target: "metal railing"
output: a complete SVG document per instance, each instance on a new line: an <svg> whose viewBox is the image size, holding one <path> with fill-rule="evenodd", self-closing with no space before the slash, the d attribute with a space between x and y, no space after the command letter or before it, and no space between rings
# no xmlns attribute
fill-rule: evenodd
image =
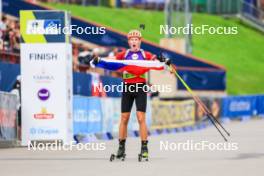
<svg viewBox="0 0 264 176"><path fill-rule="evenodd" d="M259 7L258 7L251 3L246 2L243 0L241 0L239 6L240 4L240 8L239 17L244 21L253 27L257 28L258 29L263 32L264 32L264 10Z"/></svg>

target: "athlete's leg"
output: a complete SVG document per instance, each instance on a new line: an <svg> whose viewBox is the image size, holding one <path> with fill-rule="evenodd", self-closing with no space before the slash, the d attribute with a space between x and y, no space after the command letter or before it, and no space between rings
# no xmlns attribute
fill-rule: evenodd
<svg viewBox="0 0 264 176"><path fill-rule="evenodd" d="M140 136L142 141L146 141L147 140L148 132L146 122L146 113L147 97L147 93L142 90L144 89L140 88L139 88L135 98L136 104L137 113L137 118L139 125Z"/></svg>
<svg viewBox="0 0 264 176"><path fill-rule="evenodd" d="M148 132L146 122L146 116L145 112L137 111L137 119L139 124L139 128L140 136L142 141L146 141L148 136Z"/></svg>
<svg viewBox="0 0 264 176"><path fill-rule="evenodd" d="M121 113L121 118L119 128L119 147L117 153L117 158L122 158L125 153L125 146L127 134L127 127L130 115L130 112L124 112L126 113Z"/></svg>
<svg viewBox="0 0 264 176"><path fill-rule="evenodd" d="M127 135L127 128L130 115L130 112L123 112L125 113L121 113L121 118L119 128L119 139L126 139Z"/></svg>
<svg viewBox="0 0 264 176"><path fill-rule="evenodd" d="M121 118L119 128L119 139L126 139L127 135L127 130L128 122L130 117L130 113L133 105L134 99L134 95L129 92L125 91L124 90L122 94L121 105L121 109L122 113L121 114Z"/></svg>
<svg viewBox="0 0 264 176"><path fill-rule="evenodd" d="M123 92L122 94L121 105L121 109L122 113L121 114L121 118L119 126L119 146L117 154L118 159L119 158L124 157L125 151L125 146L127 134L127 130L128 122L130 117L130 113L133 105L134 99L133 95L131 93L127 92Z"/></svg>
<svg viewBox="0 0 264 176"><path fill-rule="evenodd" d="M148 158L148 148L147 146L148 142L147 137L148 139L148 131L146 121L146 113L147 97L147 93L142 90L144 89L139 89L136 96L136 101L137 115L137 119L139 124L139 128L141 140L141 151L139 157Z"/></svg>

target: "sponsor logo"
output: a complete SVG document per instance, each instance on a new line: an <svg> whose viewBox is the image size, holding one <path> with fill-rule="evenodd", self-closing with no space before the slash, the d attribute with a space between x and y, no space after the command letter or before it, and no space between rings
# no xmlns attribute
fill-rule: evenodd
<svg viewBox="0 0 264 176"><path fill-rule="evenodd" d="M137 60L138 59L138 55L134 53L133 55L132 53L132 58L133 60Z"/></svg>
<svg viewBox="0 0 264 176"><path fill-rule="evenodd" d="M50 135L57 134L59 133L59 130L58 129L54 129L49 127L40 127L36 128L32 127L31 129L30 127L30 134L33 135L41 135L39 134L44 135L42 134L46 135Z"/></svg>
<svg viewBox="0 0 264 176"><path fill-rule="evenodd" d="M61 23L60 20L48 19L46 20L28 20L27 22L27 26L26 33L29 34L47 35L56 35L60 34Z"/></svg>
<svg viewBox="0 0 264 176"><path fill-rule="evenodd" d="M231 102L229 107L230 111L249 111L251 109L250 102L246 101L235 101Z"/></svg>
<svg viewBox="0 0 264 176"><path fill-rule="evenodd" d="M74 121L79 122L100 122L101 118L100 120L100 113L96 110L84 110L78 109L80 110L76 110L74 114L75 114L74 117Z"/></svg>
<svg viewBox="0 0 264 176"><path fill-rule="evenodd" d="M47 109L44 107L42 107L41 112L37 114L34 114L34 118L37 119L53 119L54 118L54 114L50 113L48 113Z"/></svg>
<svg viewBox="0 0 264 176"><path fill-rule="evenodd" d="M38 98L43 101L45 101L49 99L50 95L50 93L48 89L43 88L39 90L38 93Z"/></svg>
<svg viewBox="0 0 264 176"><path fill-rule="evenodd" d="M33 78L35 81L43 83L44 82L50 82L54 80L54 76L50 75L43 75L39 74L41 75L34 75Z"/></svg>
<svg viewBox="0 0 264 176"><path fill-rule="evenodd" d="M39 83L49 83L54 80L55 80L54 76L50 74L47 74L45 70L45 68L42 68L40 73L38 73L34 75L33 76L33 80Z"/></svg>
<svg viewBox="0 0 264 176"><path fill-rule="evenodd" d="M35 135L37 131L36 128L30 128L30 134Z"/></svg>

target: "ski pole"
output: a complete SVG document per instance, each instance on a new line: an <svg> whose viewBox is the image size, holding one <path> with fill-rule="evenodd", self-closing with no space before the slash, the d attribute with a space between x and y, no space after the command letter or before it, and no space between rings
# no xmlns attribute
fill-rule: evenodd
<svg viewBox="0 0 264 176"><path fill-rule="evenodd" d="M225 132L229 137L230 135L230 134L221 124L213 115L210 111L204 104L201 100L192 90L187 84L181 77L177 72L175 66L172 64L170 64L170 68L172 71L181 82L187 90L191 95L195 101L201 108L205 114L206 114L209 119L213 124L217 130L221 135L224 139L226 142L227 140L225 136L224 136L216 124L217 123Z"/></svg>
<svg viewBox="0 0 264 176"><path fill-rule="evenodd" d="M184 85L187 89L189 93L190 92L194 99L196 99L196 102L200 105L198 106L202 107L203 111L205 111L208 116L214 119L214 120L225 132L229 137L230 135L230 134L222 125L217 119L204 104L197 95L195 95L191 88L187 85L187 84L176 71L175 66L171 64L171 65L173 68L174 72L176 75Z"/></svg>

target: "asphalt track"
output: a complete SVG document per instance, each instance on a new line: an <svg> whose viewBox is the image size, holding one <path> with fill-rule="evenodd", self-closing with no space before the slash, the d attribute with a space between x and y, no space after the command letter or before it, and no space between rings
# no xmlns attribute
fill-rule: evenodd
<svg viewBox="0 0 264 176"><path fill-rule="evenodd" d="M105 141L106 150L102 151L76 151L30 151L26 148L0 149L0 176L10 175L23 176L35 175L42 176L52 175L59 176L73 176L77 175L96 176L132 176L147 175L151 176L156 175L200 176L247 176L251 175L256 176L264 176L264 120L251 120L246 122L232 122L224 125L232 134L230 142L238 143L238 150L232 151L211 151L208 149L204 151L195 151L175 150L165 151L160 149L160 141L174 143L191 141L195 143L206 141L217 143L224 142L213 126L197 131L173 134L169 134L150 137L150 142L149 146L150 154L150 161L138 163L137 157L140 147L140 143L138 138L128 138L127 145L127 158L125 162L119 161L113 162L109 162L109 157L112 152L117 150L117 140Z"/></svg>

